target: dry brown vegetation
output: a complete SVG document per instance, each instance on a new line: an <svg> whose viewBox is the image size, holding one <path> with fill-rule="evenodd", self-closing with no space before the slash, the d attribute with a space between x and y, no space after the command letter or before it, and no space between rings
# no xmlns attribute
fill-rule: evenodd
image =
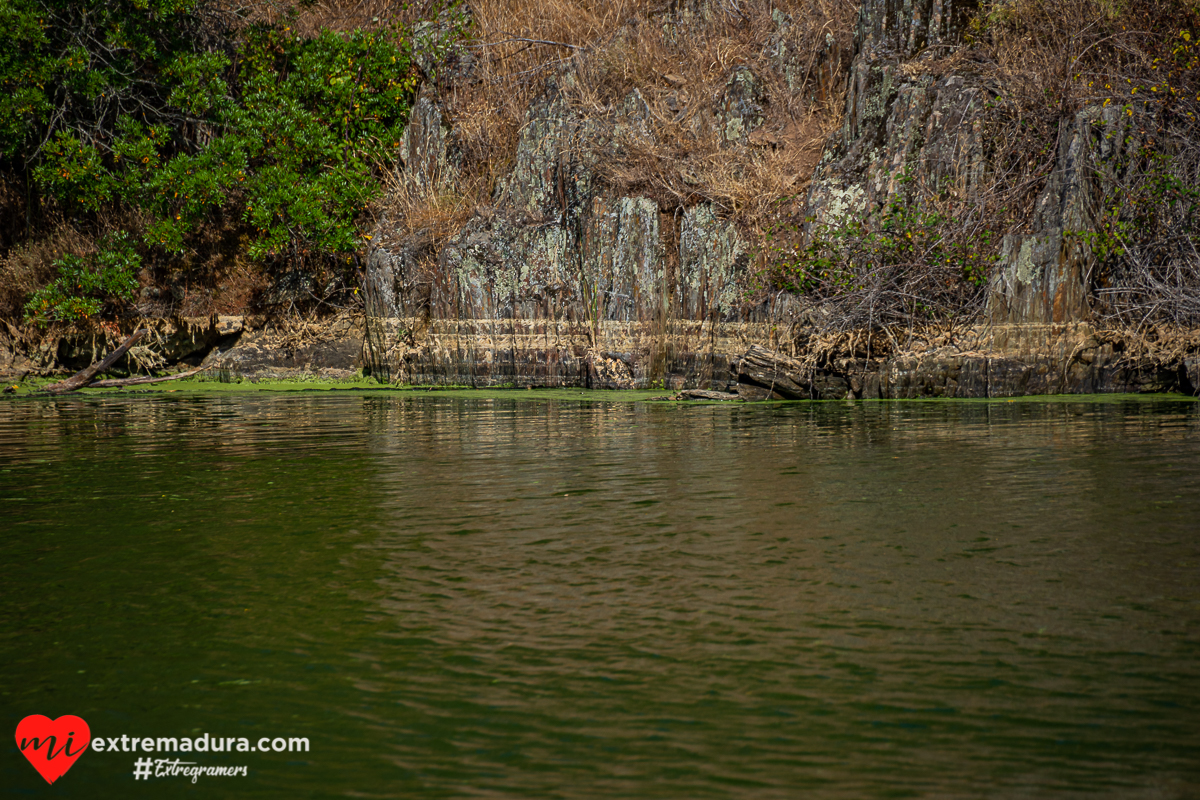
<svg viewBox="0 0 1200 800"><path fill-rule="evenodd" d="M11 249L0 262L0 319L20 320L26 296L51 281L56 271L54 261L64 254L87 255L95 251L95 239L64 223L60 223L48 232L44 237L36 238L21 246Z"/></svg>
<svg viewBox="0 0 1200 800"><path fill-rule="evenodd" d="M1106 109L1077 168L1097 192L1087 195L1085 230L1067 231L1069 239L1081 240L1095 256L1089 279L1096 322L1128 331L1158 324L1193 325L1200 323L1200 124L1200 6L1189 0L998 0L982 4L963 32L962 43L941 59L921 55L902 70L974 75L993 91L981 120L987 169L984 181L967 192L947 192L912 181L899 199L899 225L892 206L864 230L846 238L846 231L804 228L805 209L782 214L775 228L787 227L763 270L772 286L798 289L822 303L828 311L825 327L834 331L881 326L911 327L914 317L937 325L974 321L987 296L980 264L995 271L1004 235L1033 233L1041 225L1055 225L1056 201L1039 222L1036 208L1055 172L1065 169L1060 150L1080 111Z"/></svg>
<svg viewBox="0 0 1200 800"><path fill-rule="evenodd" d="M1103 193L1089 207L1094 229L1078 232L1095 255L1096 314L1102 323L1140 330L1160 323L1194 325L1200 322L1200 46L1200 5L1191 0L1010 0L987 5L975 23L976 50L1003 87L1001 112L992 117L992 138L999 189L992 203L996 218L1006 218L1010 229L1022 229L1033 218L1033 202L1053 169L1060 136L1077 111L1087 107L1108 108L1122 124L1103 130L1107 142L1089 152L1087 167L1099 178Z"/></svg>
<svg viewBox="0 0 1200 800"><path fill-rule="evenodd" d="M471 65L458 73L451 62L438 88L463 159L463 180L454 198L396 192L389 218L406 229L449 231L473 205L485 205L512 163L519 133L531 102L544 91L546 78L568 72L573 79L565 83L568 102L583 120L610 120L632 90L639 91L650 112L645 130L619 132L615 143L595 165L600 177L619 192L652 196L665 211L709 200L749 232L759 232L770 217L773 202L804 191L826 135L839 121L841 89L831 91L827 61L848 55L857 4L851 0L821 0L816 3L721 0L704 2L629 0L479 0L471 3L472 31L456 66ZM730 146L713 116L734 68L748 66L758 79L764 123L751 137L754 146ZM792 93L771 54L779 24L771 15L774 10L792 16L788 38L794 60L807 68L803 91ZM583 136L581 147L597 149L611 141L612 127L600 123Z"/></svg>

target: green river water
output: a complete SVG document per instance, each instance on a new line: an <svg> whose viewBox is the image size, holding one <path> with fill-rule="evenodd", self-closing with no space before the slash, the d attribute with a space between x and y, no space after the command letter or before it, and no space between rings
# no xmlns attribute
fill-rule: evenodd
<svg viewBox="0 0 1200 800"><path fill-rule="evenodd" d="M308 737L309 753L193 753L199 765L247 765L247 776L133 778L136 753L87 751L53 787L41 779L5 732L0 795L17 797L692 798L1200 798L1200 406L1194 400L1058 399L1044 401L685 405L518 392L482 396L367 392L216 395L180 393L138 397L19 398L0 403L0 704L8 732L29 714L82 716L97 737Z"/></svg>

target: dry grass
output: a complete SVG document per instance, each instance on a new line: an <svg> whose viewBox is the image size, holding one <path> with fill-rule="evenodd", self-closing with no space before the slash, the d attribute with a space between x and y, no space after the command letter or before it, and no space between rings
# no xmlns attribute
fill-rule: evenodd
<svg viewBox="0 0 1200 800"><path fill-rule="evenodd" d="M824 32L837 32L849 48L851 6L794 5L789 38L792 46L807 54L808 76L805 87L793 94L769 53L778 28L771 15L772 5L764 2L719 3L711 14L677 15L666 22L641 18L627 23L614 33L605 49L581 65L577 106L596 115L611 111L636 88L649 106L648 137L630 130L618 139L619 152L600 161L599 172L620 190L650 194L667 210L706 199L751 228L760 223L767 208L778 198L804 191L828 131L837 123L841 105L815 99L814 66L826 46ZM716 110L722 105L731 73L747 66L757 78L764 120L762 127L749 137L750 146L727 143Z"/></svg>
<svg viewBox="0 0 1200 800"><path fill-rule="evenodd" d="M19 320L23 317L24 304L30 295L53 280L57 271L54 262L66 253L85 256L95 252L95 242L92 237L65 223L59 223L44 236L27 242L10 250L0 262L0 319Z"/></svg>
<svg viewBox="0 0 1200 800"><path fill-rule="evenodd" d="M457 183L457 190L434 187L418 186L395 174L389 181L381 214L386 224L376 226L383 238L373 244L385 246L395 253L403 253L416 269L409 279L426 285L435 279L440 250L467 222L486 197L483 187L484 181L476 177L473 182L461 178Z"/></svg>
<svg viewBox="0 0 1200 800"><path fill-rule="evenodd" d="M1104 129L1111 153L1088 152L1089 167L1102 178L1104 193L1090 207L1095 229L1085 235L1098 259L1093 275L1096 292L1095 312L1103 323L1140 331L1159 324L1200 325L1200 131L1200 6L1191 0L1007 0L985 6L974 26L980 37L976 50L1004 90L1000 112L988 119L998 186L989 199L991 217L1007 222L1007 232L1025 230L1033 219L1032 206L1056 164L1059 138L1079 109L1101 106L1116 114L1120 127Z"/></svg>
<svg viewBox="0 0 1200 800"><path fill-rule="evenodd" d="M840 73L836 92L819 82L821 58L833 40L836 59L849 52L857 4L849 0L821 0L814 4L760 0L652 2L645 0L478 0L472 3L472 37L440 77L438 90L462 158L462 180L452 200L394 192L388 214L405 231L445 232L475 206L487 206L497 185L511 167L520 131L531 102L544 91L547 77L569 72L565 100L585 123L581 147L604 153L595 162L598 174L614 191L652 197L666 213L703 201L712 202L752 237L762 232L777 199L804 192L827 133L837 124L840 111ZM732 71L745 65L758 78L764 121L749 145L726 142L713 111L719 106ZM807 70L804 89L792 93L771 54L778 28L773 8L793 17L786 40ZM646 129L613 136L612 122L625 99L636 88L650 109Z"/></svg>
<svg viewBox="0 0 1200 800"><path fill-rule="evenodd" d="M402 221L407 231L417 233L432 242L444 241L460 229L474 212L478 198L483 195L483 189L466 181L459 181L458 190L417 185L393 174L386 180L387 212L391 218Z"/></svg>

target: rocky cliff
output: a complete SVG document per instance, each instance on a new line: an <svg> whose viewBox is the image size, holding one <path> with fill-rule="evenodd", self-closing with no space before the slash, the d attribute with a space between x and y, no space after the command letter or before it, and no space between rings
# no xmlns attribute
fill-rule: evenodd
<svg viewBox="0 0 1200 800"><path fill-rule="evenodd" d="M825 310L803 296L764 289L753 242L712 202L662 204L644 193L624 193L603 179L598 166L630 137L652 138L648 107L637 89L599 114L568 100L578 67L566 67L545 81L544 89L528 107L511 167L495 188L490 205L479 209L436 253L420 252L422 236L384 226L369 260L366 363L377 375L395 381L426 384L734 388L741 382L744 396L830 397L997 396L1027 393L1168 390L1197 391L1195 340L1174 348L1173 358L1132 357L1121 337L1099 334L1089 323L1093 259L1086 242L1070 232L1095 228L1091 213L1104 191L1105 169L1128 144L1128 128L1115 107L1085 108L1065 125L1055 147L1054 164L1027 226L1003 237L977 322L952 336L924 335L889 348L811 353ZM930 196L970 206L997 180L985 138L989 116L1004 88L960 56L964 30L978 10L970 0L865 1L860 11L848 66L833 47L799 79L786 14L773 14L772 66L794 93L844 93L845 114L825 145L805 199L808 224L835 227L849 220L875 220L894 199L917 205ZM402 180L420 186L455 183L454 127L431 84L418 104L404 141L409 155ZM763 120L762 77L746 66L734 66L706 112L732 149L761 146L751 139ZM766 378L766 363L790 374L786 388Z"/></svg>
<svg viewBox="0 0 1200 800"><path fill-rule="evenodd" d="M246 324L223 334L216 320L176 324L206 344L188 352L235 376L365 370L382 380L413 384L691 388L735 392L743 398L865 398L1013 396L1022 394L1200 390L1200 331L1193 325L1110 326L1097 312L1100 294L1113 292L1102 236L1115 219L1105 206L1134 179L1132 165L1166 123L1134 104L1062 101L1038 130L1005 77L972 41L981 34L981 12L974 0L863 0L851 37L829 21L811 25L815 10L780 2L753 16L728 0L676 0L646 18L622 23L592 47L517 37L517 41L570 50L570 55L521 71L520 118L510 142L480 156L479 131L504 122L464 112L464 97L492 91L479 49L462 48L428 69L401 145L403 164L394 181L395 196L466 211L440 220L397 201L373 237L363 281L366 318L304 336ZM776 278L771 266L773 215L792 224L791 252L802 253L821 237L870 239L894 223L896 211L956 233L953 252L982 266L965 283L962 268L933 263L930 249L903 269L928 272L925 284L957 283L962 306L930 309L913 296L905 324L878 325L860 310L877 297L851 292L839 301ZM675 62L694 41L713 48L690 73L639 74L624 61L646 61L649 38ZM8 360L66 364L77 343L53 358L13 346ZM759 197L713 188L723 180L776 193ZM793 172L754 184L747 176L766 165Z"/></svg>
<svg viewBox="0 0 1200 800"><path fill-rule="evenodd" d="M638 130L649 112L636 90L605 117L583 117L564 100L562 83L572 79L569 73L547 81L544 93L528 108L510 172L495 190L493 204L477 212L437 254L433 267L421 269L418 237L389 237L385 230L370 257L367 277L368 361L376 374L404 382L479 385L585 385L619 388L664 383L681 386L725 381L730 357L753 342L770 340L768 315L751 313L742 301L749 285L747 246L735 229L704 202L672 213L647 197L616 194L598 180L594 162L604 154L583 146L624 130ZM405 179L417 184L452 179L446 123L435 101L422 99L406 139L413 151ZM724 128L734 140L754 128L751 77L735 73L730 80L732 98L720 110ZM433 178L428 165L440 165L441 178Z"/></svg>

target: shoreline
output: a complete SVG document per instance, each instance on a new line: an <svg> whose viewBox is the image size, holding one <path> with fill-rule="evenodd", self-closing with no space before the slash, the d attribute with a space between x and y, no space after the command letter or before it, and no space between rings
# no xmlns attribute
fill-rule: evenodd
<svg viewBox="0 0 1200 800"><path fill-rule="evenodd" d="M0 400L131 398L219 396L284 395L386 395L415 398L443 398L470 400L501 400L676 404L683 405L783 405L806 404L855 406L861 404L868 405L930 403L1000 404L1006 403L1091 404L1118 403L1198 403L1200 398L1179 393L1109 393L1025 395L1013 397L932 397L845 399L725 399L690 398L660 389L593 389L538 387L504 387L428 386L383 384L368 378L351 380L303 379L222 381L210 379L187 379L160 385L122 389L86 388L67 394L45 394L38 391L42 386L53 382L54 378L39 378L16 383L4 383Z"/></svg>
<svg viewBox="0 0 1200 800"><path fill-rule="evenodd" d="M1008 398L1021 396L1127 394L1200 394L1200 330L1160 328L1145 332L1098 329L1090 324L977 324L950 331L915 329L906 343L863 331L826 335L816 328L791 328L782 336L768 328L716 324L713 330L729 328L722 337L696 339L692 332L671 331L624 342L612 351L570 326L540 322L539 333L527 337L471 329L413 331L411 342L400 339L381 370L375 362L366 317L345 314L323 319L231 317L126 320L120 328L93 326L43 331L0 328L0 383L30 383L70 375L110 354L128 332L145 327L150 333L114 365L108 376L167 375L202 368L200 382L217 385L331 385L379 390L384 387L521 391L529 389L572 393L617 390L652 396L684 392L709 393L711 400L841 400L949 398Z"/></svg>

